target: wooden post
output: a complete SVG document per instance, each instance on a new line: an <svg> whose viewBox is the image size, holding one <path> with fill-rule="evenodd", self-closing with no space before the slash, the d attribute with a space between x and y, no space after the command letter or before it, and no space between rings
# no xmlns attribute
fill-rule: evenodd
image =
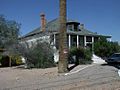
<svg viewBox="0 0 120 90"><path fill-rule="evenodd" d="M9 67L11 67L11 56L9 56Z"/></svg>

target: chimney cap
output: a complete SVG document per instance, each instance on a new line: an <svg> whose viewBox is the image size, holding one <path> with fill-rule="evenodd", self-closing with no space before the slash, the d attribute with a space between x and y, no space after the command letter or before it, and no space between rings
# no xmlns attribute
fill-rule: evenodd
<svg viewBox="0 0 120 90"><path fill-rule="evenodd" d="M41 11L40 16L44 16L46 15L42 12Z"/></svg>

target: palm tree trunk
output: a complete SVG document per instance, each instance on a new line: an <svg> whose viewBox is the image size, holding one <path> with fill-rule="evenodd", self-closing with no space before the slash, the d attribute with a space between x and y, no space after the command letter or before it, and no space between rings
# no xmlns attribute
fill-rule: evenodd
<svg viewBox="0 0 120 90"><path fill-rule="evenodd" d="M58 71L60 73L64 73L68 71L67 69L68 65L67 61L68 63L68 53L67 42L66 27L66 0L59 0L60 2L60 15L59 20L60 24L59 37L59 56Z"/></svg>

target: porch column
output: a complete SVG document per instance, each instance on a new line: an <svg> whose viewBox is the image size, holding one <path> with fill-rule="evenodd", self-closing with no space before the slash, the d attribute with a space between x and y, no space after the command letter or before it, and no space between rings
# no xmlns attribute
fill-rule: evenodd
<svg viewBox="0 0 120 90"><path fill-rule="evenodd" d="M92 53L94 53L94 37L92 37Z"/></svg>
<svg viewBox="0 0 120 90"><path fill-rule="evenodd" d="M56 44L56 35L54 33L54 42L53 40L55 46Z"/></svg>
<svg viewBox="0 0 120 90"><path fill-rule="evenodd" d="M86 36L84 36L84 47L86 47Z"/></svg>
<svg viewBox="0 0 120 90"><path fill-rule="evenodd" d="M77 49L79 46L79 35L77 35Z"/></svg>
<svg viewBox="0 0 120 90"><path fill-rule="evenodd" d="M92 43L94 43L94 37L92 37Z"/></svg>
<svg viewBox="0 0 120 90"><path fill-rule="evenodd" d="M69 33L69 50L71 47L71 35Z"/></svg>
<svg viewBox="0 0 120 90"><path fill-rule="evenodd" d="M110 37L109 39L110 43L112 40Z"/></svg>

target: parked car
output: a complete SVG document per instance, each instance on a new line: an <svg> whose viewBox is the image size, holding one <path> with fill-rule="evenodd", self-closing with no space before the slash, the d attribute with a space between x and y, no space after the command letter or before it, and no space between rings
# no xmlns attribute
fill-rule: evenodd
<svg viewBox="0 0 120 90"><path fill-rule="evenodd" d="M120 63L120 53L115 53L109 57L106 61L108 63Z"/></svg>

